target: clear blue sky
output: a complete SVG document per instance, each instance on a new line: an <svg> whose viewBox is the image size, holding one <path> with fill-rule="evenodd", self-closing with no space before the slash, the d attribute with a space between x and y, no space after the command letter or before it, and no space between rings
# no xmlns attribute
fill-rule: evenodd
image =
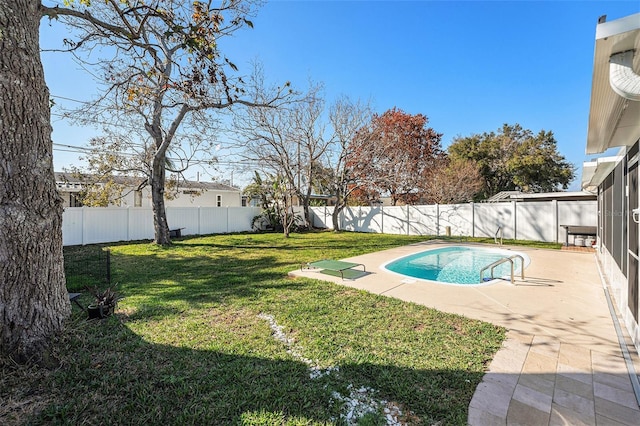
<svg viewBox="0 0 640 426"><path fill-rule="evenodd" d="M431 127L443 134L443 147L447 147L454 137L497 130L503 123L518 124L535 132L543 129L554 132L560 153L578 168L577 179L570 189L579 190L582 161L590 159L585 154L596 25L598 17L606 14L609 21L640 12L640 0L626 1L270 1L261 8L252 29L243 30L222 45L225 54L243 70L250 72L250 60L257 59L262 62L268 79L273 82L289 81L304 90L309 79L325 83L327 103L344 93L353 99L371 99L377 113L396 107L413 114L426 114ZM45 75L52 95L87 101L98 92L84 71L62 54L43 53ZM53 116L54 143L82 146L99 130L73 127ZM63 26L42 21L43 48L66 36ZM54 163L56 170L77 162L78 153L64 152L55 146Z"/></svg>

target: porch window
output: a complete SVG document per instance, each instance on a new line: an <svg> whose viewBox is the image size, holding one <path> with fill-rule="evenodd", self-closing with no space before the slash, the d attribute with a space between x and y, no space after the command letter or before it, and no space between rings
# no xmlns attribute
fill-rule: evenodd
<svg viewBox="0 0 640 426"><path fill-rule="evenodd" d="M82 207L83 205L76 193L70 193L69 198L69 207Z"/></svg>

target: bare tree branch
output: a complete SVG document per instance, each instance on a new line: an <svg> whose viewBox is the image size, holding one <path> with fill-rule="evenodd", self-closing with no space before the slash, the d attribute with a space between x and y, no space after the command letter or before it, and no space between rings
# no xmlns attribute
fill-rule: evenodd
<svg viewBox="0 0 640 426"><path fill-rule="evenodd" d="M69 50L84 65L97 71L99 82L104 88L102 95L91 104L79 109L73 116L79 120L99 118L111 132L122 122L137 123L153 142L151 151L145 158L145 167L151 170L148 179L152 188L156 238L158 244L170 244L164 205L166 170L184 171L189 162L187 156L167 170L167 156L177 139L184 140L187 134L199 134L211 139L215 133L213 112L227 110L236 106L249 109L260 108L275 108L292 95L287 82L265 97L251 82L247 84L235 65L219 50L220 38L231 36L245 26L252 27L250 17L254 15L257 2L250 0L222 0L218 2L185 2L181 0L128 1L108 0L89 4L72 3L72 7L48 7L43 5L39 10L42 16L59 19L72 28L79 41L69 41Z"/></svg>

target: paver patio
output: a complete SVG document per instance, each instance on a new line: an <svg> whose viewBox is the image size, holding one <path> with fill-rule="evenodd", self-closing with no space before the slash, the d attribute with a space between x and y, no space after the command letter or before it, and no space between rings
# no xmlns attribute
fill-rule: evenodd
<svg viewBox="0 0 640 426"><path fill-rule="evenodd" d="M490 365L470 404L468 423L474 425L524 424L529 425L640 425L640 410L610 312L594 254L586 252L562 251L521 247L502 247L526 253L531 259L524 281L517 278L516 285L503 281L485 286L453 286L403 278L381 269L380 265L392 259L449 243L432 241L340 260L365 264L368 275L354 280L344 280L310 271L292 271L290 275L318 278L431 307L446 312L454 313L504 326L509 330L507 338ZM640 372L640 360L632 345L627 345L636 372Z"/></svg>

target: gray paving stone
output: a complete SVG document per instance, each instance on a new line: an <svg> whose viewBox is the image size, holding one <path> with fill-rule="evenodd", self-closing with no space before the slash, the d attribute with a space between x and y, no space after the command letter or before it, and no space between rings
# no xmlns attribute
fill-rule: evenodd
<svg viewBox="0 0 640 426"><path fill-rule="evenodd" d="M586 398L579 395L556 388L553 399L553 402L560 406L573 410L573 411L586 413L590 415L595 414L594 402L592 398Z"/></svg>
<svg viewBox="0 0 640 426"><path fill-rule="evenodd" d="M577 412L553 403L549 424L553 426L594 426L597 424L596 417L591 413L587 413Z"/></svg>
<svg viewBox="0 0 640 426"><path fill-rule="evenodd" d="M539 410L529 405L514 399L511 402L507 418L507 425L521 425L525 426L538 425L546 425L549 423L550 413L547 411Z"/></svg>
<svg viewBox="0 0 640 426"><path fill-rule="evenodd" d="M597 414L605 418L614 420L625 425L634 426L640 425L640 411L637 409L633 409L601 398L595 397L595 408Z"/></svg>
<svg viewBox="0 0 640 426"><path fill-rule="evenodd" d="M550 413L552 401L552 396L535 390L525 386L518 384L513 395L513 399L521 402L543 412Z"/></svg>

